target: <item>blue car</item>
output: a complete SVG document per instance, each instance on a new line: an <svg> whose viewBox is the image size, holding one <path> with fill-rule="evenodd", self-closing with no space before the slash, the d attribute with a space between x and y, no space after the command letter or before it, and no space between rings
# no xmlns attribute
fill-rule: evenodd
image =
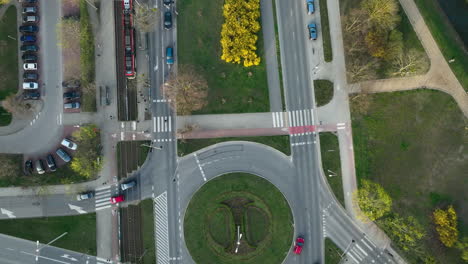
<svg viewBox="0 0 468 264"><path fill-rule="evenodd" d="M308 15L309 14L313 14L315 10L314 9L314 0L306 0L307 8Z"/></svg>
<svg viewBox="0 0 468 264"><path fill-rule="evenodd" d="M23 42L34 42L36 41L36 37L33 35L25 35L21 36L20 40Z"/></svg>
<svg viewBox="0 0 468 264"><path fill-rule="evenodd" d="M318 39L317 38L317 31L316 24L314 23L312 23L308 25L309 35L309 39L314 40Z"/></svg>
<svg viewBox="0 0 468 264"><path fill-rule="evenodd" d="M166 50L166 63L169 65L174 64L174 60L173 49L172 47L167 47Z"/></svg>

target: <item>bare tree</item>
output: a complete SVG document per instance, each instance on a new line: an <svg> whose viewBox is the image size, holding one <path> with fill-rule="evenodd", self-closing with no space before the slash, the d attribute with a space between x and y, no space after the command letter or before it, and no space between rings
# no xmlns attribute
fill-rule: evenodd
<svg viewBox="0 0 468 264"><path fill-rule="evenodd" d="M134 20L137 27L141 32L150 32L154 31L157 24L159 20L159 13L157 8L149 8L147 4L144 4L140 5L135 5L135 11Z"/></svg>
<svg viewBox="0 0 468 264"><path fill-rule="evenodd" d="M363 9L368 15L372 25L378 28L386 30L390 30L394 28L399 20L400 20L400 16L398 16L399 6L397 0L364 0L361 5Z"/></svg>
<svg viewBox="0 0 468 264"><path fill-rule="evenodd" d="M379 62L378 59L370 57L362 56L353 56L350 61L347 67L348 78L350 82L356 82L376 78L376 73L375 69L376 69Z"/></svg>
<svg viewBox="0 0 468 264"><path fill-rule="evenodd" d="M25 116L31 113L31 106L28 102L23 100L20 96L17 96L14 94L5 98L2 105L7 111L14 115L23 116Z"/></svg>
<svg viewBox="0 0 468 264"><path fill-rule="evenodd" d="M428 63L426 57L423 53L413 49L408 52L401 54L395 58L392 62L392 71L391 75L396 76L403 77L415 75L424 72L425 69L427 69Z"/></svg>
<svg viewBox="0 0 468 264"><path fill-rule="evenodd" d="M177 109L177 113L181 115L188 115L197 110L201 109L207 104L208 86L207 81L199 74L195 70L192 66L184 65L180 65L178 74L176 75L172 74L167 83L162 86L163 93L167 98L171 100L171 105Z"/></svg>

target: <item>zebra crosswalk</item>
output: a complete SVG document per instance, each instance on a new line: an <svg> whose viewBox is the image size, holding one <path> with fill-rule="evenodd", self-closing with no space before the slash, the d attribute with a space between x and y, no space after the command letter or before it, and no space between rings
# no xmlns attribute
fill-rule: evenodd
<svg viewBox="0 0 468 264"><path fill-rule="evenodd" d="M301 110L293 110L285 112L272 112L272 119L273 127L290 127L309 126L313 125L314 121L314 116L313 109L305 109Z"/></svg>
<svg viewBox="0 0 468 264"><path fill-rule="evenodd" d="M168 223L167 192L165 192L160 195L154 198L153 208L154 212L154 218L155 220L154 225L154 230L156 238L155 248L157 256L157 264L169 264L171 259L169 255L169 234Z"/></svg>
<svg viewBox="0 0 468 264"><path fill-rule="evenodd" d="M172 117L170 116L156 116L158 117L153 117L153 132L171 132L172 130Z"/></svg>
<svg viewBox="0 0 468 264"><path fill-rule="evenodd" d="M110 186L106 186L98 188L95 191L95 203L96 211L106 209L111 207L111 204L110 199L112 194L112 190L111 189L112 185L108 185Z"/></svg>

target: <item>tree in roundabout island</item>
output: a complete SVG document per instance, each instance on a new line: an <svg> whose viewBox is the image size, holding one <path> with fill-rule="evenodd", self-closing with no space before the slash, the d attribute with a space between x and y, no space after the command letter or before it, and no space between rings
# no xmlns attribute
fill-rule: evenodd
<svg viewBox="0 0 468 264"><path fill-rule="evenodd" d="M285 198L277 188L266 180L260 177L243 173L233 173L220 176L208 182L196 192L188 206L184 220L184 229L185 241L193 259L197 263L217 264L250 263L266 263L273 264L282 262L290 250L293 238L293 221L291 211Z"/></svg>

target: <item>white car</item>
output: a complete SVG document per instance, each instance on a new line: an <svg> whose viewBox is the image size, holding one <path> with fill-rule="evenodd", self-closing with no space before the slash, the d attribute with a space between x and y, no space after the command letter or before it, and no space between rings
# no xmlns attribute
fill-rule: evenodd
<svg viewBox="0 0 468 264"><path fill-rule="evenodd" d="M26 70L37 70L37 63L24 63L23 67L25 71Z"/></svg>
<svg viewBox="0 0 468 264"><path fill-rule="evenodd" d="M34 82L23 82L23 89L38 89L38 83Z"/></svg>
<svg viewBox="0 0 468 264"><path fill-rule="evenodd" d="M77 144L73 142L68 139L66 139L66 138L62 140L61 145L68 148L68 149L75 150L77 149Z"/></svg>

